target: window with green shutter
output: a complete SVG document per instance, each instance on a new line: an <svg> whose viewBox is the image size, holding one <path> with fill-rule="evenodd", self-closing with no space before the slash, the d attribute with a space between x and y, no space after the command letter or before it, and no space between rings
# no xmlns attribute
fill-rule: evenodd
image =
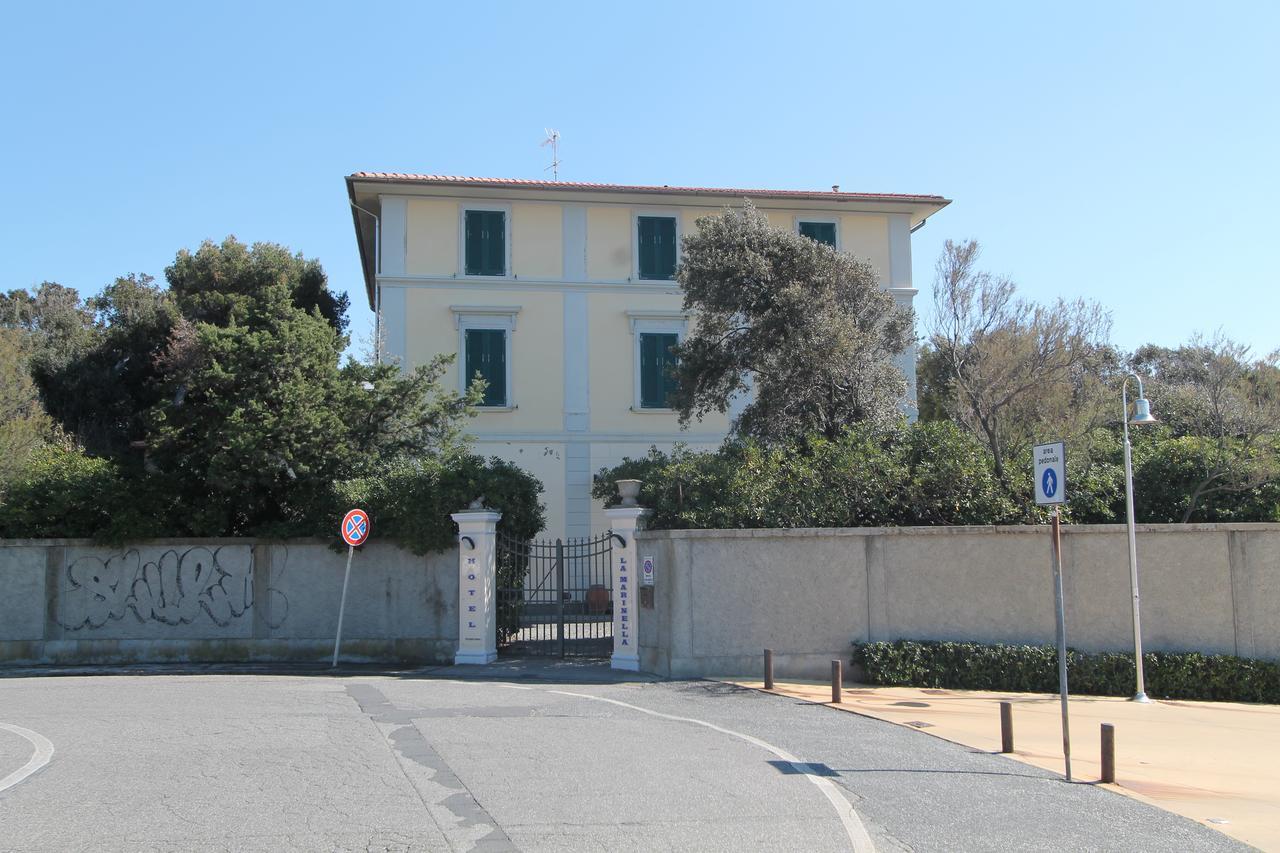
<svg viewBox="0 0 1280 853"><path fill-rule="evenodd" d="M807 222L801 221L799 225L799 233L803 236L836 248L836 226L834 222Z"/></svg>
<svg viewBox="0 0 1280 853"><path fill-rule="evenodd" d="M674 333L641 333L639 337L640 359L641 408L669 408L669 396L676 390L676 382L672 372L676 364L676 359L671 350L678 344L678 335Z"/></svg>
<svg viewBox="0 0 1280 853"><path fill-rule="evenodd" d="M639 262L638 266L639 278L649 280L669 280L674 278L677 261L678 248L676 242L676 221L674 217L638 216L637 222Z"/></svg>
<svg viewBox="0 0 1280 853"><path fill-rule="evenodd" d="M505 244L506 232L504 211L481 210L466 210L464 215L465 275L505 276L506 249Z"/></svg>
<svg viewBox="0 0 1280 853"><path fill-rule="evenodd" d="M501 329L465 329L465 369L469 386L478 374L487 382L481 406L503 407L508 405L507 384L506 331Z"/></svg>

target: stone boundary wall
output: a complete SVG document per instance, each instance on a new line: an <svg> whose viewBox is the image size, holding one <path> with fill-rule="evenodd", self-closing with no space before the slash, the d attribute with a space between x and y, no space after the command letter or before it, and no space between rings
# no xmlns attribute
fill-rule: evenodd
<svg viewBox="0 0 1280 853"><path fill-rule="evenodd" d="M636 536L638 556L655 558L654 606L638 608L642 670L673 677L759 673L763 648L773 648L779 676L827 678L831 659L848 660L851 641L934 640L1053 644L1055 632L1049 527L1044 526L643 531ZM1280 524L1139 525L1137 528L1143 638L1145 651L1196 651L1280 659ZM1132 651L1131 602L1126 531L1123 525L1063 526L1063 561L1068 643L1085 651Z"/></svg>
<svg viewBox="0 0 1280 853"><path fill-rule="evenodd" d="M347 553L318 540L164 539L107 547L84 540L3 540L0 549L0 664L73 664L167 662L325 661L331 657ZM458 636L458 554L456 548L419 557L393 544L373 542L355 553L343 627L342 660L417 663L452 663Z"/></svg>

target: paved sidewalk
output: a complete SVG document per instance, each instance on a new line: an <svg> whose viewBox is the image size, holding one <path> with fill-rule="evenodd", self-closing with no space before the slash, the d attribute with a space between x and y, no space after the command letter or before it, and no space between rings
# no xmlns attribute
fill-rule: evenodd
<svg viewBox="0 0 1280 853"><path fill-rule="evenodd" d="M1069 699L1073 779L1107 788L1190 818L1264 850L1280 850L1280 706L1209 702L1163 701L1142 705L1118 698L1083 696ZM1060 703L1057 695L904 688L871 687L854 684L844 688L841 709L925 731L940 738L990 752L1000 751L999 701L1013 702L1015 760L1063 773ZM1117 785L1100 784L1100 723L1115 725ZM774 693L830 705L831 684L823 682L776 682ZM738 685L763 690L759 680L722 679Z"/></svg>

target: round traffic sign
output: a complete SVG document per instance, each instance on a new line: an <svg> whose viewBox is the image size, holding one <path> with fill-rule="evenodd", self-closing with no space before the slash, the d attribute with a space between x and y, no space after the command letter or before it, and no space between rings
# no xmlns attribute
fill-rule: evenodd
<svg viewBox="0 0 1280 853"><path fill-rule="evenodd" d="M1055 496L1057 489L1057 476L1052 468L1046 468L1042 478L1042 488L1045 496L1051 498Z"/></svg>
<svg viewBox="0 0 1280 853"><path fill-rule="evenodd" d="M368 514L362 509L352 509L344 517L340 526L340 532L343 539L349 546L357 546L363 544L370 534L371 524Z"/></svg>

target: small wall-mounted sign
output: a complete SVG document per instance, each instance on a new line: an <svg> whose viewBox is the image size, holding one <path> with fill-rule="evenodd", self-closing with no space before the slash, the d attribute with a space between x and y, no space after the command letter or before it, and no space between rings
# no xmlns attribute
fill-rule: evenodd
<svg viewBox="0 0 1280 853"><path fill-rule="evenodd" d="M642 558L642 575L641 586L653 586L655 582L654 569L654 558L651 556L646 556Z"/></svg>

